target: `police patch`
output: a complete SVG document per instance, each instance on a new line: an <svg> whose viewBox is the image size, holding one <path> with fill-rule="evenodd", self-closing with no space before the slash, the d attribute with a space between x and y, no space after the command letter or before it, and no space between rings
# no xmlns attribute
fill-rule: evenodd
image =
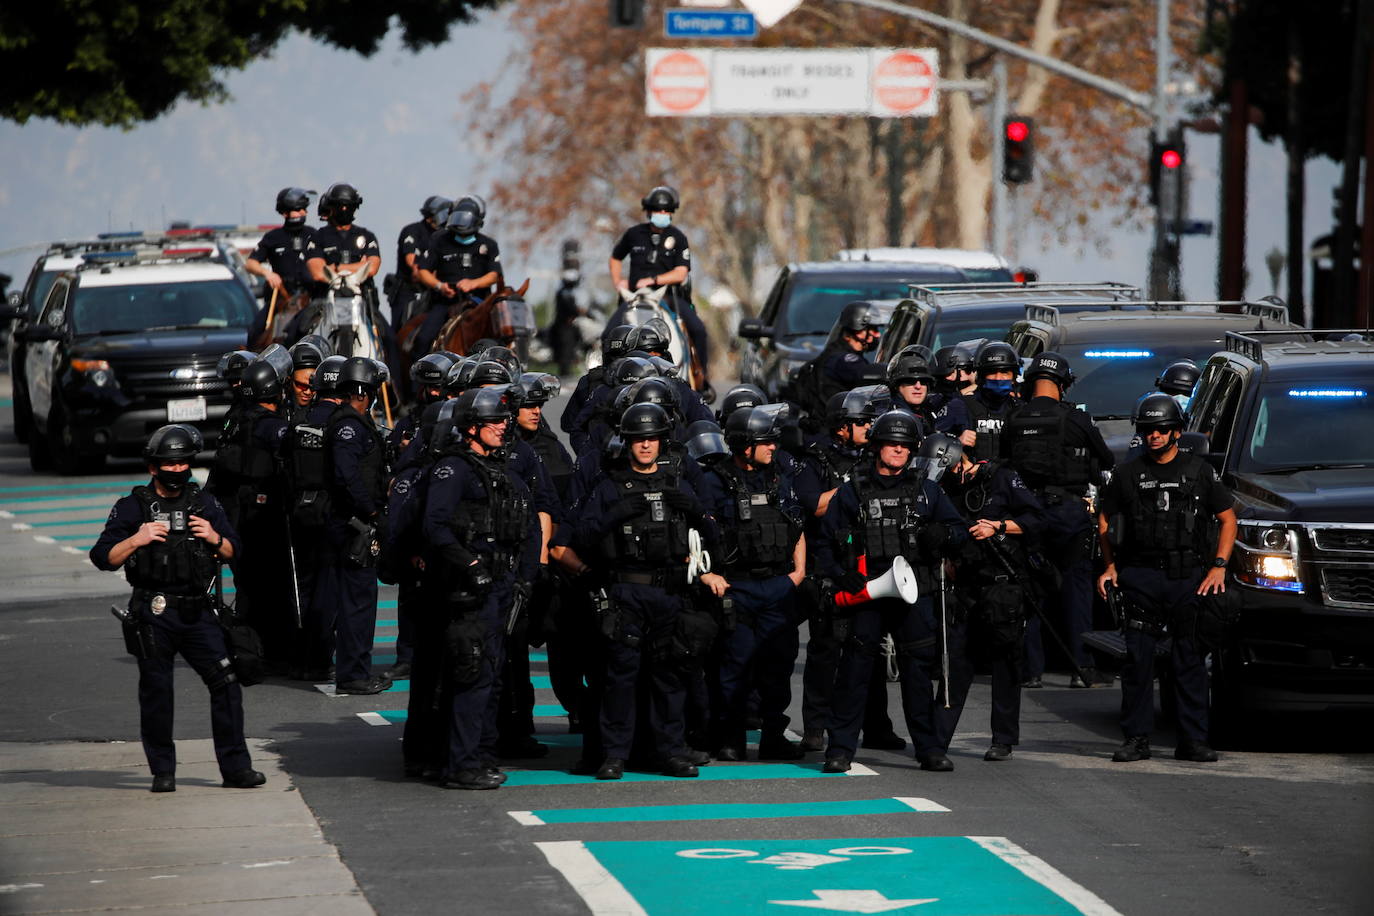
<svg viewBox="0 0 1374 916"><path fill-rule="evenodd" d="M444 480L453 476L454 472L454 468L449 465L442 465L436 468L433 475L435 479Z"/></svg>
<svg viewBox="0 0 1374 916"><path fill-rule="evenodd" d="M403 479L396 482L393 486L394 492L403 496L408 492L411 486L411 481L407 479Z"/></svg>
<svg viewBox="0 0 1374 916"><path fill-rule="evenodd" d="M674 237L670 236L664 241L664 248L667 250L671 250L676 247L676 241Z"/></svg>
<svg viewBox="0 0 1374 916"><path fill-rule="evenodd" d="M685 261L690 261L690 249L684 248L681 254L682 259Z"/></svg>
<svg viewBox="0 0 1374 916"><path fill-rule="evenodd" d="M339 427L336 435L338 439L346 441L353 440L356 436L356 430L351 426L345 425Z"/></svg>
<svg viewBox="0 0 1374 916"><path fill-rule="evenodd" d="M358 236L355 240L355 244L357 248L362 249L367 246L367 239L363 236Z"/></svg>
<svg viewBox="0 0 1374 916"><path fill-rule="evenodd" d="M483 244L479 245L478 253L482 255L487 255L488 251L487 247L484 242Z"/></svg>

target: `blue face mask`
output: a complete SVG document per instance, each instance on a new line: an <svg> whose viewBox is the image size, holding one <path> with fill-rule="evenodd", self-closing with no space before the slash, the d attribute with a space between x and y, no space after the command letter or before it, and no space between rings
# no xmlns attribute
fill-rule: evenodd
<svg viewBox="0 0 1374 916"><path fill-rule="evenodd" d="M1191 400L1191 395L1177 394L1171 395L1180 408L1180 411L1186 414Z"/></svg>
<svg viewBox="0 0 1374 916"><path fill-rule="evenodd" d="M996 397L1004 398L1010 395L1014 386L1014 380L1010 379L986 379L979 386L989 394Z"/></svg>
<svg viewBox="0 0 1374 916"><path fill-rule="evenodd" d="M455 239L461 244L466 245L472 244L476 239L476 234L471 235L455 235Z"/></svg>
<svg viewBox="0 0 1374 916"><path fill-rule="evenodd" d="M671 223L671 215L667 213L654 213L650 215L650 223L655 227L661 229L667 228Z"/></svg>

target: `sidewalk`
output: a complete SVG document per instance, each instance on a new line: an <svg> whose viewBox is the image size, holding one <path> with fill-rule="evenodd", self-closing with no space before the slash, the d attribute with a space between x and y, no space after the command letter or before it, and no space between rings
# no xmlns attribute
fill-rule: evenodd
<svg viewBox="0 0 1374 916"><path fill-rule="evenodd" d="M179 759L177 792L153 795L142 749L138 743L0 743L0 913L13 914L130 910L141 913L252 913L256 916L287 916L328 911L333 916L374 913L333 846L323 839L319 824L264 741L249 739L255 767L267 774L267 785L253 790L222 789L210 740L177 741Z"/></svg>

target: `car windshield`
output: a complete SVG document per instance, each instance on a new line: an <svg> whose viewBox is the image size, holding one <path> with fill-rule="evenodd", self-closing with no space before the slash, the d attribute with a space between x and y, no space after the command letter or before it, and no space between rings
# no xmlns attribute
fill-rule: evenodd
<svg viewBox="0 0 1374 916"><path fill-rule="evenodd" d="M998 340L1003 339L1013 323L1024 318L1025 309L1023 304L1014 304L1001 308L979 308L963 315L957 306L943 310L934 325L932 340L928 345L933 350L957 344L962 341L984 338Z"/></svg>
<svg viewBox="0 0 1374 916"><path fill-rule="evenodd" d="M1087 411L1095 417L1131 418L1136 404L1140 397L1154 389L1155 381L1166 366L1179 360L1190 359L1200 366L1223 345L1214 339L1194 342L1145 343L1137 346L1128 342L1114 341L1110 343L1070 345L1059 349L1068 359L1076 380L1070 392L1071 400L1086 405Z"/></svg>
<svg viewBox="0 0 1374 916"><path fill-rule="evenodd" d="M1322 377L1266 383L1261 386L1253 423L1238 462L1240 471L1255 473L1337 466L1374 466L1374 371L1368 371L1359 376L1338 378Z"/></svg>
<svg viewBox="0 0 1374 916"><path fill-rule="evenodd" d="M909 271L888 276L809 276L799 273L789 282L786 308L778 313L775 325L779 337L809 334L829 335L840 312L847 303L859 300L893 300L907 297L909 285L939 282L957 282L961 277L952 277L949 270L932 271L914 268Z"/></svg>
<svg viewBox="0 0 1374 916"><path fill-rule="evenodd" d="M165 329L248 327L253 317L253 304L242 284L235 280L220 280L77 288L71 324L74 334L110 334Z"/></svg>

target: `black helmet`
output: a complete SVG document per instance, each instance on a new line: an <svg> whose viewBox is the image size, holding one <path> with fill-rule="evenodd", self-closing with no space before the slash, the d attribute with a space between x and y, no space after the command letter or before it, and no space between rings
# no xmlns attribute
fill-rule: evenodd
<svg viewBox="0 0 1374 916"><path fill-rule="evenodd" d="M348 393L375 394L379 386L386 380L375 360L363 357L351 357L346 359L340 371L338 384L340 389Z"/></svg>
<svg viewBox="0 0 1374 916"><path fill-rule="evenodd" d="M295 186L281 189L276 198L276 212L283 215L291 211L308 209L309 200L309 192L299 187Z"/></svg>
<svg viewBox="0 0 1374 916"><path fill-rule="evenodd" d="M850 423L866 424L872 422L877 415L872 399L862 392L854 391L843 391L832 395L826 404L825 424L832 430Z"/></svg>
<svg viewBox="0 0 1374 916"><path fill-rule="evenodd" d="M451 396L455 396L469 387L472 374L476 367L478 360L472 357L462 357L459 361L453 364L448 373L445 382L445 392Z"/></svg>
<svg viewBox="0 0 1374 916"><path fill-rule="evenodd" d="M666 186L657 186L642 198L641 203L642 209L648 212L657 212L661 211L674 212L679 208L679 198L677 193L673 188Z"/></svg>
<svg viewBox="0 0 1374 916"><path fill-rule="evenodd" d="M281 396L283 388L281 378L276 369L269 363L259 359L252 362L244 369L241 380L240 391L245 399L258 402L278 400Z"/></svg>
<svg viewBox="0 0 1374 916"><path fill-rule="evenodd" d="M671 416L678 409L680 401L677 391L671 383L659 377L646 377L630 385L629 390L630 404L647 403L659 404Z"/></svg>
<svg viewBox="0 0 1374 916"><path fill-rule="evenodd" d="M1181 360L1170 364L1155 381L1155 386L1158 391L1168 394L1190 395L1201 373L1199 367L1190 360Z"/></svg>
<svg viewBox="0 0 1374 916"><path fill-rule="evenodd" d="M613 366L612 373L613 383L619 385L631 384L641 379L657 376L657 370L649 360L640 357L628 356L620 358Z"/></svg>
<svg viewBox="0 0 1374 916"><path fill-rule="evenodd" d="M478 387L489 385L511 384L514 379L509 369L499 362L488 360L482 360L475 363L472 374L467 381L466 387Z"/></svg>
<svg viewBox="0 0 1374 916"><path fill-rule="evenodd" d="M974 359L972 354L965 348L961 346L947 346L938 349L934 354L933 363L933 369L938 377L944 378L957 370L970 371L974 368Z"/></svg>
<svg viewBox="0 0 1374 916"><path fill-rule="evenodd" d="M959 464L963 451L963 446L957 438L941 433L932 433L922 441L910 466L917 472L937 482L946 470Z"/></svg>
<svg viewBox="0 0 1374 916"><path fill-rule="evenodd" d="M454 418L457 406L457 399L448 399L427 405L421 415L420 429L430 454L436 456L441 454L454 442L455 432Z"/></svg>
<svg viewBox="0 0 1374 916"><path fill-rule="evenodd" d="M1015 351L1009 344L999 341L990 341L982 346L979 350L976 359L975 368L981 377L993 372L1009 371L1014 374L1018 371L1020 364L1019 359Z"/></svg>
<svg viewBox="0 0 1374 916"><path fill-rule="evenodd" d="M712 421L703 419L696 421L689 425L686 431L686 447L689 457L700 464L708 467L731 454L720 426Z"/></svg>
<svg viewBox="0 0 1374 916"><path fill-rule="evenodd" d="M866 400L875 417L880 415L894 408L893 398L891 389L885 384L863 386L852 389L850 393Z"/></svg>
<svg viewBox="0 0 1374 916"><path fill-rule="evenodd" d="M607 332L602 344L603 363L608 365L615 359L621 356L630 348L627 343L628 336L637 329L633 325L622 324L614 327Z"/></svg>
<svg viewBox="0 0 1374 916"><path fill-rule="evenodd" d="M455 399L454 416L456 421L455 426L463 432L475 425L510 418L514 408L509 385L487 388L470 388L466 390Z"/></svg>
<svg viewBox="0 0 1374 916"><path fill-rule="evenodd" d="M411 378L418 388L441 388L444 384L454 361L447 356L439 353L429 353L414 362L409 370Z"/></svg>
<svg viewBox="0 0 1374 916"><path fill-rule="evenodd" d="M1046 351L1034 356L1024 373L1024 381L1028 383L1039 378L1053 380L1063 392L1069 389L1075 378L1068 361L1062 354L1052 351Z"/></svg>
<svg viewBox="0 0 1374 916"><path fill-rule="evenodd" d="M151 435L143 450L143 458L149 462L176 461L191 461L204 446L202 435L196 427L185 424L171 424L162 426Z"/></svg>
<svg viewBox="0 0 1374 916"><path fill-rule="evenodd" d="M672 427L668 415L660 405L649 403L631 405L625 410L618 427L618 432L626 440L668 436Z"/></svg>
<svg viewBox="0 0 1374 916"><path fill-rule="evenodd" d="M217 367L217 374L233 386L238 384L245 368L256 357L253 352L245 350L239 350L226 353L220 357Z"/></svg>
<svg viewBox="0 0 1374 916"><path fill-rule="evenodd" d="M1162 393L1156 393L1145 396L1136 406L1135 427L1138 432L1161 429L1167 430L1181 429L1184 424L1184 418L1179 406L1172 396Z"/></svg>
<svg viewBox="0 0 1374 916"><path fill-rule="evenodd" d="M668 352L671 338L668 329L661 320L655 318L649 322L633 329L626 341L626 349L635 349L645 351L652 354Z"/></svg>
<svg viewBox="0 0 1374 916"><path fill-rule="evenodd" d="M521 406L526 407L541 406L552 398L557 397L561 390L561 382L557 376L547 373L526 372L522 374L519 380L519 385L522 392Z"/></svg>
<svg viewBox="0 0 1374 916"><path fill-rule="evenodd" d="M524 371L521 361L515 352L505 345L497 345L487 348L481 352L479 357L480 361L495 361L505 366L510 373L513 380L518 378Z"/></svg>
<svg viewBox="0 0 1374 916"><path fill-rule="evenodd" d="M447 211L452 207L452 201L439 195L432 195L425 200L420 209L421 215L427 218L434 218Z"/></svg>
<svg viewBox="0 0 1374 916"><path fill-rule="evenodd" d="M885 443L903 444L914 448L922 440L918 422L914 415L904 410L894 409L883 414L876 419L869 434L869 444L875 448Z"/></svg>
<svg viewBox="0 0 1374 916"><path fill-rule="evenodd" d="M928 348L914 346L905 348L889 361L886 376L887 383L892 387L919 381L930 385L934 380L934 373L930 365Z"/></svg>
<svg viewBox="0 0 1374 916"><path fill-rule="evenodd" d="M331 208L346 208L355 210L362 205L363 199L357 190L352 186L346 183L336 183L329 188L321 199L322 203L327 202Z"/></svg>
<svg viewBox="0 0 1374 916"><path fill-rule="evenodd" d="M326 356L327 351L321 349L312 339L304 338L291 347L289 351L292 361L293 370L306 369L314 369L318 367Z"/></svg>
<svg viewBox="0 0 1374 916"><path fill-rule="evenodd" d="M838 316L837 325L842 331L857 332L881 326L881 317L879 309L871 303L863 301L854 301L845 305Z"/></svg>
<svg viewBox="0 0 1374 916"><path fill-rule="evenodd" d="M463 207L474 210L478 215L480 219L484 221L487 210L485 199L478 195L474 194L465 194L457 198L452 207Z"/></svg>
<svg viewBox="0 0 1374 916"><path fill-rule="evenodd" d="M727 418L724 428L725 439L732 452L739 455L749 447L765 442L776 442L780 437L781 432L777 412L769 410L764 406L757 406L746 410L741 409L734 412Z"/></svg>
<svg viewBox="0 0 1374 916"><path fill-rule="evenodd" d="M678 367L674 363L663 357L656 355L650 355L647 358L661 377L677 379L678 375Z"/></svg>
<svg viewBox="0 0 1374 916"><path fill-rule="evenodd" d="M332 355L324 358L318 366L311 380L311 387L321 394L330 395L337 393L341 378L341 372L348 358L337 355Z"/></svg>
<svg viewBox="0 0 1374 916"><path fill-rule="evenodd" d="M742 408L750 408L767 403L768 399L766 394L759 388L751 384L741 384L730 389L722 399L720 408L717 413L717 421L723 425L731 414Z"/></svg>
<svg viewBox="0 0 1374 916"><path fill-rule="evenodd" d="M475 235L482 227L484 222L479 212L472 205L460 203L450 210L445 226L449 230L459 235Z"/></svg>

